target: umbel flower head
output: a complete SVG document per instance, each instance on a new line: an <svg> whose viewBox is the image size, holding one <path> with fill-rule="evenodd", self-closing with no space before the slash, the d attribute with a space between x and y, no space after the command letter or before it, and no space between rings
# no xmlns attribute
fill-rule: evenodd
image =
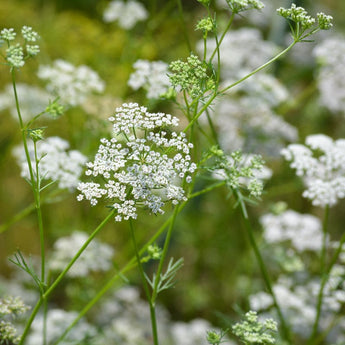
<svg viewBox="0 0 345 345"><path fill-rule="evenodd" d="M27 59L36 55L40 52L39 46L37 44L33 44L39 39L39 35L30 27L24 25L21 30L21 34L25 44L14 43L17 35L13 28L5 28L0 31L0 47L1 45L1 41L5 41L7 45L5 59L8 65L12 68L18 68L23 67Z"/></svg>
<svg viewBox="0 0 345 345"><path fill-rule="evenodd" d="M306 138L306 145L296 144L290 145L281 151L286 160L291 161L290 166L295 169L298 176L303 176L307 187L302 196L312 200L313 205L324 207L328 205L332 206L336 204L338 199L345 198L345 139L339 139L334 141L328 136L321 134L311 135Z"/></svg>
<svg viewBox="0 0 345 345"><path fill-rule="evenodd" d="M108 119L113 123L113 136L110 140L103 137L94 161L87 163L86 175L92 176L94 180L99 177L100 183L92 182L80 183L78 187L81 193L77 196L78 200L88 199L92 205L96 205L99 199L104 198L110 201L112 207L117 210L116 221L126 220L137 217L137 206L144 206L154 213L163 213L162 208L167 201L177 204L185 199L185 193L180 183L185 179L187 183L191 181L191 174L195 171L196 165L191 162L190 151L193 145L188 142L184 133L176 133L168 128L178 126L178 119L168 114L160 113L149 113L145 107L141 107L135 103L129 103L117 108L115 114Z"/></svg>

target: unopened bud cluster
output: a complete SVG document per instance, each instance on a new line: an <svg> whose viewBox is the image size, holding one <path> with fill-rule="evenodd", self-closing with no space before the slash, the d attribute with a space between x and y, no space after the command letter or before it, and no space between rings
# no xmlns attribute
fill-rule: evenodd
<svg viewBox="0 0 345 345"><path fill-rule="evenodd" d="M19 68L24 66L25 60L38 54L40 50L38 45L34 44L39 38L38 34L32 28L27 26L23 26L21 30L21 34L24 40L23 44L18 43L14 43L17 35L13 28L5 28L0 31L0 40L7 42L7 47L5 57L7 64L12 68Z"/></svg>
<svg viewBox="0 0 345 345"><path fill-rule="evenodd" d="M277 330L277 323L272 319L267 319L262 322L259 322L257 312L253 311L250 311L245 314L245 320L239 323L236 323L232 328L233 333L242 340L244 344L274 344L276 343L275 339L273 335Z"/></svg>
<svg viewBox="0 0 345 345"><path fill-rule="evenodd" d="M281 7L277 9L277 13L283 17L292 21L296 23L296 27L293 31L293 35L295 40L297 41L304 38L310 34L314 33L319 30L328 30L333 26L331 22L332 22L333 17L325 14L321 12L317 14L317 19L310 16L307 12L303 7L298 7L293 3L289 9ZM311 32L303 37L303 35L307 29L311 29Z"/></svg>
<svg viewBox="0 0 345 345"><path fill-rule="evenodd" d="M194 99L202 96L206 91L211 89L214 87L214 83L213 79L208 76L207 71L207 67L205 63L201 62L197 56L192 54L188 57L186 62L179 60L172 62L169 67L172 72L169 76L170 81L174 88L178 91L187 91L190 95Z"/></svg>

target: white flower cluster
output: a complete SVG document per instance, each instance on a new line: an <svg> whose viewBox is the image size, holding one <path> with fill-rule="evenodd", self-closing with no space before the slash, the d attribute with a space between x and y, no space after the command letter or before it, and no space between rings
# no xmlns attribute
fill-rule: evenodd
<svg viewBox="0 0 345 345"><path fill-rule="evenodd" d="M22 26L21 33L24 40L24 44L17 43L13 45L13 42L16 38L16 33L13 28L5 28L0 31L0 42L5 41L7 42L6 54L4 54L5 59L11 68L19 68L24 66L26 60L38 54L40 50L39 46L36 44L31 44L36 42L39 37L37 33L32 28L27 26Z"/></svg>
<svg viewBox="0 0 345 345"><path fill-rule="evenodd" d="M17 83L16 86L18 97L19 98L21 115L24 122L31 120L34 116L42 112L47 107L49 99L53 98L45 91L41 88L26 84L22 83ZM14 119L18 120L18 116L16 106L13 100L13 88L12 84L7 84L4 92L0 94L0 110L9 109L11 114Z"/></svg>
<svg viewBox="0 0 345 345"><path fill-rule="evenodd" d="M53 345L66 329L74 320L78 316L78 312L71 311L67 311L60 309L52 309L47 312L46 318L47 340L47 345ZM58 343L62 345L72 345L81 344L85 342L96 334L95 328L84 320L80 320L67 335L63 341ZM32 345L43 344L43 336L42 331L44 323L44 319L43 315L38 315L32 324L30 333L25 344Z"/></svg>
<svg viewBox="0 0 345 345"><path fill-rule="evenodd" d="M20 338L17 334L17 331L12 322L17 316L26 312L30 308L24 304L20 297L8 296L4 298L0 298L0 344L15 344L19 342Z"/></svg>
<svg viewBox="0 0 345 345"><path fill-rule="evenodd" d="M102 334L95 339L94 345L114 344L133 345L148 345L152 344L152 338L148 303L140 298L140 294L138 289L130 286L126 286L117 291L100 306L100 311L97 316L97 325L102 330ZM188 322L171 322L169 313L162 306L158 305L156 310L157 314L157 326L161 345L207 345L206 336L206 330L214 329L210 323L203 319L195 319ZM228 345L233 345L233 342L227 340Z"/></svg>
<svg viewBox="0 0 345 345"><path fill-rule="evenodd" d="M151 62L146 60L142 60L140 59L135 62L133 66L135 70L129 77L128 84L132 89L136 90L142 87L147 91L147 99L155 99L159 98L162 94L166 93L171 85L167 74L168 72L168 65L162 61L155 61Z"/></svg>
<svg viewBox="0 0 345 345"><path fill-rule="evenodd" d="M207 345L209 344L206 338L207 331L213 328L209 322L203 319L195 319L188 322L176 322L172 325L171 330L172 338L173 340L173 344L184 345L191 345L195 344L202 345ZM226 343L230 345L232 342L229 343L227 339Z"/></svg>
<svg viewBox="0 0 345 345"><path fill-rule="evenodd" d="M301 214L291 210L287 210L279 215L269 214L264 215L259 219L264 229L264 239L269 243L279 243L289 241L296 250L300 252L305 251L319 251L322 246L322 240L323 236L321 227L321 223L318 218L308 214Z"/></svg>
<svg viewBox="0 0 345 345"><path fill-rule="evenodd" d="M54 61L53 66L45 65L40 65L38 72L38 78L48 81L46 87L49 92L60 98L60 102L65 105L76 106L81 104L90 95L94 92L100 93L104 91L105 85L104 81L102 81L97 73L87 66L83 65L77 67L66 61L59 59Z"/></svg>
<svg viewBox="0 0 345 345"><path fill-rule="evenodd" d="M114 254L114 250L110 245L100 242L96 239L94 239L78 259L68 272L69 277L86 277L90 272L101 271L108 271L112 266L112 258ZM54 248L49 263L50 270L59 272L64 269L76 253L88 239L88 235L84 232L76 231L67 237L60 237L54 244Z"/></svg>
<svg viewBox="0 0 345 345"><path fill-rule="evenodd" d="M78 151L74 150L67 151L69 147L69 143L65 140L59 137L50 137L42 141L37 141L37 154L39 161L39 170L40 178L43 179L57 181L59 188L72 190L76 188L79 182L79 178L83 170L83 166L88 159ZM17 146L13 152L15 157L16 157L21 168L21 176L30 180L30 174L23 146ZM34 146L33 142L29 142L28 145L29 153L32 160L32 167L34 172L36 172Z"/></svg>
<svg viewBox="0 0 345 345"><path fill-rule="evenodd" d="M292 142L298 139L297 129L288 123L280 116L274 113L268 104L264 102L257 97L243 96L237 99L235 94L230 97L223 97L214 107L214 114L212 120L218 130L219 140L221 146L226 152L230 152L241 149L245 152L261 153L272 158L279 156L279 152L284 146L285 141Z"/></svg>
<svg viewBox="0 0 345 345"><path fill-rule="evenodd" d="M345 36L338 36L334 37L329 37L315 47L313 53L320 65L317 78L321 104L332 112L338 112L345 113Z"/></svg>
<svg viewBox="0 0 345 345"><path fill-rule="evenodd" d="M115 115L109 118L113 125L114 137L110 140L103 138L100 145L94 161L87 163L86 175L96 178L97 176L101 177L102 184L94 182L79 183L78 189L81 193L78 197L79 201L85 199L90 201L91 205L95 205L103 197L109 200L117 211L116 221L126 220L137 217L137 207L141 205L146 207L154 213L163 213L162 207L166 201L170 201L175 205L186 199L184 191L180 184L184 177L188 183L192 180L190 175L195 171L196 165L191 162L190 150L194 146L187 141L185 134L167 130L169 126L178 126L178 118L162 113L149 113L145 107L141 107L135 103L129 103L117 108Z"/></svg>
<svg viewBox="0 0 345 345"><path fill-rule="evenodd" d="M100 311L97 316L96 321L97 325L102 331L93 344L97 345L112 344L135 345L148 345L152 344L152 339L149 308L148 303L140 298L140 291L136 288L129 285L118 290L100 306ZM160 338L166 340L169 335L169 314L164 308L158 305L156 310L158 331ZM173 345L162 340L163 345Z"/></svg>
<svg viewBox="0 0 345 345"><path fill-rule="evenodd" d="M327 205L332 206L336 204L339 199L345 198L345 139L339 139L334 141L328 136L321 134L307 136L305 141L306 145L296 144L292 144L285 148L281 152L285 159L291 162L290 166L295 169L297 175L303 177L307 188L303 193L303 196L311 200L314 205L324 207Z"/></svg>
<svg viewBox="0 0 345 345"><path fill-rule="evenodd" d="M117 21L119 26L124 29L128 30L133 28L137 22L146 20L148 17L148 13L144 6L140 2L133 0L129 0L126 2L119 0L114 0L109 3L103 14L103 20L106 22L112 22Z"/></svg>
<svg viewBox="0 0 345 345"><path fill-rule="evenodd" d="M281 276L273 288L275 294L284 316L294 331L304 338L309 335L315 320L316 312L316 303L317 297L320 287L320 280L298 281L289 277ZM324 290L324 300L320 322L321 329L327 328L335 313L340 310L344 302L343 286L337 287L327 284ZM265 292L259 292L250 296L250 308L258 311L262 311L265 316L274 316L272 307L273 303L272 296ZM334 273L335 272L331 272L331 280ZM341 270L344 274L344 269Z"/></svg>

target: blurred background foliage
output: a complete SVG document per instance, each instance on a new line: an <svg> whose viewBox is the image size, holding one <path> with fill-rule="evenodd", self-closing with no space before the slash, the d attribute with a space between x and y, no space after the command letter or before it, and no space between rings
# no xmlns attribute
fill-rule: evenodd
<svg viewBox="0 0 345 345"><path fill-rule="evenodd" d="M147 104L143 93L132 91L126 84L136 59L161 60L168 62L185 57L190 53L184 37L183 25L187 26L192 47L200 37L194 30L195 22L204 15L202 7L196 0L182 0L185 13L182 23L176 1L141 1L150 11L149 21L139 23L130 31L123 30L114 23L108 25L102 21L102 13L108 1L88 0L13 0L0 2L1 26L18 29L23 25L32 26L41 36L41 54L17 73L18 82L41 85L36 73L39 64L48 64L59 57L76 65L85 64L95 70L106 83L105 95L95 96L82 107L72 109L58 120L47 123L46 136L57 135L69 141L73 149L77 149L91 158L98 148L98 140L108 132L107 118L115 107L126 101L134 101L149 106L150 110L176 112L169 102ZM188 319L200 316L216 322L219 314L229 315L238 307L246 309L245 295L262 287L262 282L241 223L239 213L225 190L217 190L191 201L177 221L169 256L185 258L185 264L178 276L176 287L163 294L161 300L176 319ZM296 67L283 58L274 67L276 76L288 87L293 97L281 112L287 121L299 128L301 141L307 134L324 133L336 138L345 136L344 120L328 113L315 102L317 95L314 78L314 66ZM32 195L28 184L21 178L19 169L11 154L12 147L20 142L19 126L7 110L0 113L0 227L32 203ZM77 202L74 194L66 193L58 196L58 201L44 203L43 212L48 246L52 245L56 239L78 229L89 232L96 227L108 211L100 206L91 208L88 203ZM251 218L259 239L260 231L258 219L276 201L284 200L293 209L321 216L320 209L312 208L309 202L301 197L302 183L282 160L273 163L274 175L267 184L263 202L250 208ZM39 245L35 213L31 212L0 235L0 273L5 276L10 276L10 266L7 258L18 249L28 255L39 254ZM99 237L116 248L116 267L120 267L134 255L126 223L117 224L110 222ZM335 20L335 30L343 33L345 26L345 2L336 0L297 1L314 13L320 8L333 15ZM67 308L64 296L70 294L79 298L79 302L86 301L94 290L87 281L79 281L67 291L60 289L53 297ZM145 242L163 222L166 216L142 216L137 223L138 234L141 243ZM331 230L335 235L343 232L345 223L344 202L331 210ZM0 92L10 81L10 74L6 66L0 65ZM265 35L278 41L282 38L276 34L276 18L272 18ZM246 20L238 17L234 27L247 26ZM101 286L106 276L95 276L93 282ZM136 271L127 276L133 284L137 281ZM280 18L279 32L287 31L284 21ZM204 182L199 180L197 187L201 189Z"/></svg>

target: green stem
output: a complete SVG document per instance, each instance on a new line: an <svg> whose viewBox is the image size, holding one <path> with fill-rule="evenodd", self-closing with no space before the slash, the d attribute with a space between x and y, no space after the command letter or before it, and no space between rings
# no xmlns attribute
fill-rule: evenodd
<svg viewBox="0 0 345 345"><path fill-rule="evenodd" d="M196 197L206 193L216 188L226 185L227 182L226 181L222 181L218 183L216 183L200 191L190 194L188 198L189 200Z"/></svg>
<svg viewBox="0 0 345 345"><path fill-rule="evenodd" d="M273 300L274 307L275 307L279 318L283 333L284 338L288 341L289 344L292 344L291 340L291 336L289 328L287 325L284 317L274 292L270 278L265 264L259 249L257 245L253 230L250 222L248 216L247 212L246 207L239 192L235 190L235 193L240 203L240 206L245 226L249 239L251 245L258 263L267 289L271 296Z"/></svg>
<svg viewBox="0 0 345 345"><path fill-rule="evenodd" d="M117 210L112 210L109 214L92 233L68 264L65 268L40 298L34 308L29 318L25 327L20 341L17 345L23 345L25 339L28 333L32 323L38 312L44 300L47 299L50 294L54 291L57 286L65 276L69 270L77 260L93 239L97 234L115 214Z"/></svg>
<svg viewBox="0 0 345 345"><path fill-rule="evenodd" d="M166 236L164 245L162 253L156 274L156 278L154 288L152 294L152 304L155 305L156 300L158 293L158 284L159 284L162 271L163 267L164 261L166 257L170 241L176 218L181 209L179 206L176 206L173 213L171 221L169 225L168 231Z"/></svg>
<svg viewBox="0 0 345 345"><path fill-rule="evenodd" d="M221 37L220 38L218 43L216 47L211 55L210 60L209 58L209 63L211 63L217 51L219 51L219 48L227 32L230 28L234 19L235 15L236 14L232 13L228 23Z"/></svg>
<svg viewBox="0 0 345 345"><path fill-rule="evenodd" d="M209 106L212 102L219 94L223 94L224 93L230 89L244 81L260 71L265 68L285 54L297 43L296 41L292 42L289 46L274 57L267 62L248 74L232 84L226 87L219 91L213 93L208 100L204 105L199 111L196 116L192 119L183 131L184 132L186 132L197 120Z"/></svg>
<svg viewBox="0 0 345 345"><path fill-rule="evenodd" d="M156 318L155 305L152 301L148 285L144 271L137 245L135 237L134 229L132 220L130 218L129 222L130 226L130 231L133 244L135 252L136 259L144 289L150 308L151 325L154 344L154 345L158 345L159 344L158 340L157 323Z"/></svg>
<svg viewBox="0 0 345 345"><path fill-rule="evenodd" d="M26 216L30 214L34 209L35 211L35 203L33 202L28 206L24 209L19 212L13 217L9 220L4 223L0 226L0 234L6 231L10 228L10 226L14 224L22 219ZM59 189L57 189L50 193L46 196L45 197L41 197L40 201L41 205L46 202L51 202L51 198L56 196L62 193L63 191Z"/></svg>
<svg viewBox="0 0 345 345"><path fill-rule="evenodd" d="M317 336L319 323L320 320L323 297L324 288L329 278L329 273L332 266L330 265L327 270L327 234L329 214L329 204L325 208L323 223L322 229L323 231L323 240L322 245L320 262L321 266L322 278L318 294L316 310L316 315L314 323L313 328L308 344L312 344L316 336Z"/></svg>
<svg viewBox="0 0 345 345"><path fill-rule="evenodd" d="M41 256L41 282L45 283L45 246L44 233L42 215L41 209L40 190L40 183L41 185L39 170L39 158L37 155L37 144L35 141L34 144L35 164L36 170L36 182L35 186L36 200L36 207L38 219L39 232L40 236Z"/></svg>
<svg viewBox="0 0 345 345"><path fill-rule="evenodd" d="M189 38L186 28L186 25L184 20L184 16L182 4L181 0L176 0L178 8L180 18L182 25L183 33L188 49L189 53L190 52L192 51L192 47Z"/></svg>

